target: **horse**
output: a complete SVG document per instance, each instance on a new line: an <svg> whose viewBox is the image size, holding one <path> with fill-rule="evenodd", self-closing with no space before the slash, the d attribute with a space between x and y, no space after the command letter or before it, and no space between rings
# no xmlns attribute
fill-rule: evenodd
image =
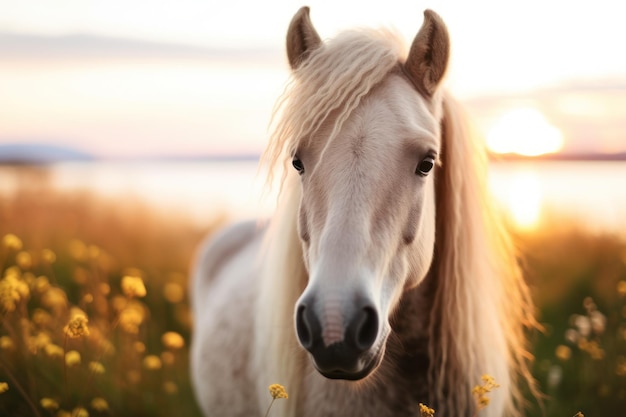
<svg viewBox="0 0 626 417"><path fill-rule="evenodd" d="M486 155L481 143L472 134L461 106L442 86L450 55L449 32L440 16L426 9L422 24L406 54L399 36L388 30L359 29L344 32L324 41L313 26L307 6L294 15L286 36L287 58L293 74L276 106L269 143L261 159L269 168L268 177L282 180L276 210L269 220L240 222L210 237L198 250L190 284L193 322L190 356L192 384L200 407L205 416L264 416L271 400L267 387L275 382L284 385L290 398L272 405L271 416L421 416L420 404L433 408L440 417L471 417L482 407L471 391L487 373L501 386L490 393L490 404L479 412L481 416L522 415L523 391L534 385L529 370L528 329L536 324L529 289L524 281L514 245L486 187Z"/></svg>

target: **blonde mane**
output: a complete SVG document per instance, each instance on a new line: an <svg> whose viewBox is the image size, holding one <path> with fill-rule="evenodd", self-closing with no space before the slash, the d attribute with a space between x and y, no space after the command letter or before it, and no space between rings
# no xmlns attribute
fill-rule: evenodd
<svg viewBox="0 0 626 417"><path fill-rule="evenodd" d="M519 386L523 380L534 390L528 366L529 356L526 346L525 327L535 325L532 302L518 266L511 242L489 200L486 185L486 159L479 143L473 140L465 126L458 105L447 94L444 99L442 166L437 173L437 218L435 258L431 269L434 281L433 306L430 319L429 369L430 401L438 406L437 415L456 416L473 407L472 387L480 382L481 375L491 373L502 386L492 399L504 405L508 415L520 415L523 398ZM404 50L396 36L386 31L351 31L343 34L320 47L295 71L287 88L276 107L274 129L262 161L270 168L268 182L272 180L275 168L285 168L300 145L311 139L323 123L330 120L334 123L326 148L364 97L405 59ZM308 280L302 259L302 251L296 228L300 189L298 175L284 170L279 208L270 225L265 247L261 291L255 318L256 329L264 334L256 338L253 361L259 373L268 379L258 381L257 390L259 398L266 398L267 384L279 382L287 387L291 399L273 408L273 413L293 416L298 415L298 398L302 393L299 386L306 358L295 337L293 322L293 307ZM482 415L491 415L488 407Z"/></svg>

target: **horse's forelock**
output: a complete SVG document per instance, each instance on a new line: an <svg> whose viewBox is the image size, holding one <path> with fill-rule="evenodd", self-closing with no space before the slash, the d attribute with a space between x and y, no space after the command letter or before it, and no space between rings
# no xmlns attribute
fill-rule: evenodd
<svg viewBox="0 0 626 417"><path fill-rule="evenodd" d="M263 162L269 167L268 183L271 184L276 168L285 168L290 158L301 145L305 145L332 115L333 125L324 147L331 143L343 124L359 104L361 100L396 67L404 52L404 47L398 35L386 30L359 30L344 32L315 50L293 73L285 91L276 104L273 115L272 130L269 143L263 156Z"/></svg>

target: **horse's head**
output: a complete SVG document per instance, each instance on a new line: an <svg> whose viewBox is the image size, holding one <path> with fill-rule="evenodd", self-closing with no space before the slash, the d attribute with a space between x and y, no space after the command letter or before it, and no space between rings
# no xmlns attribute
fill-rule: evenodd
<svg viewBox="0 0 626 417"><path fill-rule="evenodd" d="M298 228L309 281L295 307L296 330L300 344L309 351L319 372L329 378L358 380L368 375L381 363L390 329L389 320L404 291L420 284L430 268L435 244L435 173L441 147L442 100L439 85L447 66L449 51L448 33L443 23L435 13L426 10L423 24L413 42L406 61L397 56L382 76L371 75L377 70L379 55L368 56L368 43L344 46L344 51L330 49L339 47L321 41L310 21L307 8L303 8L293 18L287 35L287 51L296 82L313 84L308 90L313 97L300 97L300 112L319 113L295 134L303 134L292 147L293 167L300 175L302 192Z"/></svg>

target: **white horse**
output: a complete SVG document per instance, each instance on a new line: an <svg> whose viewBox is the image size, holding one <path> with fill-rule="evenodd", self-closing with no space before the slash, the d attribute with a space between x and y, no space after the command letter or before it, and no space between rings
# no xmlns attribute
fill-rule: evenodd
<svg viewBox="0 0 626 417"><path fill-rule="evenodd" d="M387 31L350 31L323 43L309 19L309 9L304 7L294 17L287 33L287 53L293 72L292 80L278 106L278 119L264 158L272 166L293 165L284 173L278 211L265 227L253 222L238 224L214 236L200 251L191 286L195 334L191 348L192 376L198 402L206 416L263 416L271 399L267 387L274 382L285 385L290 397L273 405L272 416L420 416L419 402L434 408L438 417L470 417L478 410L471 391L485 373L492 375L501 387L490 394L491 404L480 413L485 416L521 415L521 382L531 383L524 327L534 324L533 308L509 240L485 192L485 153L468 135L456 104L440 87L449 59L449 34L439 15L426 10L423 24L405 56L396 38Z"/></svg>

